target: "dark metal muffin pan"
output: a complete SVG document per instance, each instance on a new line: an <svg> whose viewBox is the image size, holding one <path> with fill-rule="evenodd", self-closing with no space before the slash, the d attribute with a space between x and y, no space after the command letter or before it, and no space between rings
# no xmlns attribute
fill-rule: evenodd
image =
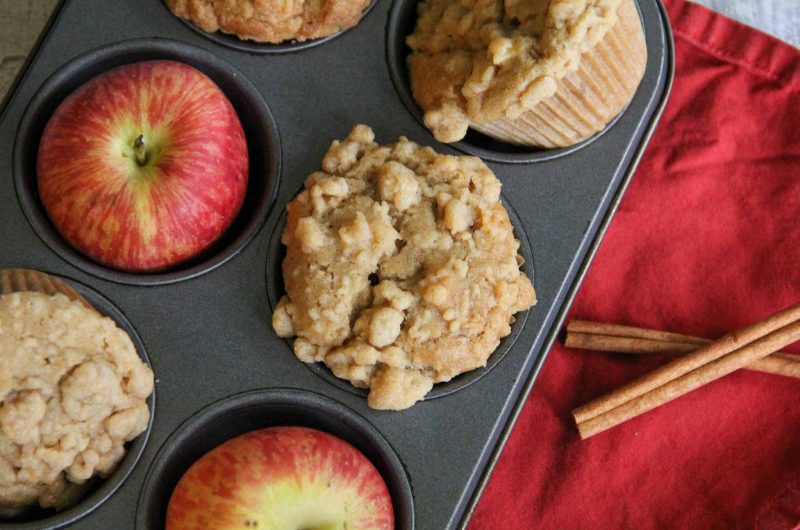
<svg viewBox="0 0 800 530"><path fill-rule="evenodd" d="M626 110L599 135L572 148L551 151L511 148L475 134L456 146L440 145L420 123L405 90L402 38L417 0L378 0L358 26L323 43L285 53L242 51L206 38L169 13L161 0L63 0L0 111L0 267L28 267L54 273L102 293L136 329L156 375L158 400L149 434L134 441L122 468L79 505L61 514L40 514L24 523L26 528L54 528L70 523L77 529L158 528L169 491L183 469L204 450L245 430L282 423L310 425L339 435L363 451L383 473L393 494L399 529L440 530L465 526L570 304L640 158L666 100L672 80L673 52L667 17L658 0L638 0L648 44L648 65L639 90ZM447 154L479 153L500 178L516 232L530 258L524 270L534 275L539 304L518 319L503 351L484 369L435 389L430 398L403 412L372 411L361 394L296 361L288 344L271 330L271 308L281 290L275 271L281 251L277 234L285 208L309 173L318 169L331 140L343 138L357 122L373 127L378 143L393 143L402 135ZM192 262L160 275L134 275L110 270L79 255L54 231L37 200L33 165L40 132L56 105L70 90L105 68L151 58L173 58L193 64L214 79L232 100L244 125L252 159L246 208L222 243ZM20 522L1 521L0 529L20 528Z"/></svg>

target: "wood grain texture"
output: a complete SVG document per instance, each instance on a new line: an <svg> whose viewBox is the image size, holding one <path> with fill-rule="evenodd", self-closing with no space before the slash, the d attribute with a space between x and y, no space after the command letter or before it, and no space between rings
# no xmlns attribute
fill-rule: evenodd
<svg viewBox="0 0 800 530"><path fill-rule="evenodd" d="M5 95L30 50L53 10L58 0L0 0L0 99Z"/></svg>
<svg viewBox="0 0 800 530"><path fill-rule="evenodd" d="M0 99L4 96L27 55L37 38L58 0L0 0ZM796 46L800 46L800 0L695 0L730 17L774 35Z"/></svg>

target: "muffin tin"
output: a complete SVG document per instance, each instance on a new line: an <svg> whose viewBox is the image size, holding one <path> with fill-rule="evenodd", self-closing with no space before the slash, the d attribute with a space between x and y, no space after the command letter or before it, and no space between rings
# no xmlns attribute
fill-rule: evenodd
<svg viewBox="0 0 800 530"><path fill-rule="evenodd" d="M448 529L466 526L470 515L638 161L665 102L672 81L673 50L668 21L659 0L638 0L649 52L646 74L630 106L604 131L577 146L556 150L527 150L503 145L475 133L453 147L437 143L419 121L419 110L409 96L402 38L413 24L415 0L376 1L357 27L313 46L233 47L202 35L172 15L159 0L63 0L0 111L0 251L0 267L27 267L58 274L86 292L103 293L90 300L138 333L140 352L146 351L158 383L150 430L133 442L121 468L78 505L58 515L38 514L26 520L0 522L0 528L55 528L72 522L74 528L160 528L171 488L189 465L208 449L241 432L275 424L301 424L326 430L352 443L371 459L386 479L395 502L397 529ZM320 167L322 156L333 139L342 139L357 122L373 127L379 144L393 143L401 134L444 153L480 155L503 182L503 197L539 298L537 306L518 316L511 333L485 367L436 388L426 400L403 412L375 411L367 408L363 393L332 377L324 367L305 365L295 359L289 345L271 330L271 310L282 290L280 237L286 204L297 192L308 174ZM245 207L227 236L214 248L174 271L152 275L135 275L109 270L76 253L52 228L38 201L34 171L38 136L54 108L66 94L93 75L119 64L154 58L173 58L192 64L213 78L231 99L243 123L251 155L250 185Z"/></svg>

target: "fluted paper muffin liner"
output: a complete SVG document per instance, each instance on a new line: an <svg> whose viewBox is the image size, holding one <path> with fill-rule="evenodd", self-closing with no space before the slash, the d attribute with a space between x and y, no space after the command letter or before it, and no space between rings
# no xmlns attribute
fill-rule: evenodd
<svg viewBox="0 0 800 530"><path fill-rule="evenodd" d="M627 106L638 86L645 70L647 53L642 26L634 0L623 0L618 9L618 20L599 43L581 55L579 69L567 75L558 82L556 93L514 119L505 118L485 123L470 123L472 128L494 138L511 143L549 148L568 146L584 140L602 129Z"/></svg>
<svg viewBox="0 0 800 530"><path fill-rule="evenodd" d="M0 269L0 296L17 292L38 292L52 296L58 294L62 294L71 300L80 302L86 307L96 311L94 307L81 295L76 291L65 281L45 273L39 271L28 269Z"/></svg>

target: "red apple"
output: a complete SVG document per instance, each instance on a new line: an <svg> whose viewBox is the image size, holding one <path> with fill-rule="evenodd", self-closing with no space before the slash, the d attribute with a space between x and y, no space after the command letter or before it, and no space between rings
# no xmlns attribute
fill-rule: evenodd
<svg viewBox="0 0 800 530"><path fill-rule="evenodd" d="M141 272L163 270L197 255L219 238L231 224L242 204L248 183L248 152L243 130L234 108L219 87L199 70L179 62L160 60L124 65L98 75L70 94L58 107L44 129L38 152L37 169L40 198L53 224L72 245L96 261L118 269Z"/></svg>
<svg viewBox="0 0 800 530"><path fill-rule="evenodd" d="M172 495L167 509L166 530L346 530L386 530L395 528L391 498L385 483L377 470L363 454L341 439L326 433L305 427L273 427L244 434L217 447L198 460L181 478Z"/></svg>

